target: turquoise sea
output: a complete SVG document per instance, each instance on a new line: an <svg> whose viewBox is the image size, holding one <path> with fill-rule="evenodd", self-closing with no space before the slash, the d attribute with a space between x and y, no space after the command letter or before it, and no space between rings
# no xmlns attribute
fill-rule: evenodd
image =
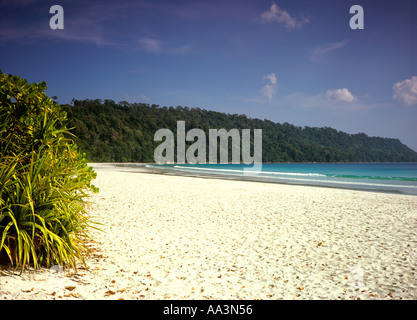
<svg viewBox="0 0 417 320"><path fill-rule="evenodd" d="M147 166L171 172L197 176L221 176L222 178L250 180L266 182L309 185L344 188L362 190L366 190L417 195L417 162L411 163L264 163L256 166L240 164L168 164L160 165L152 164Z"/></svg>

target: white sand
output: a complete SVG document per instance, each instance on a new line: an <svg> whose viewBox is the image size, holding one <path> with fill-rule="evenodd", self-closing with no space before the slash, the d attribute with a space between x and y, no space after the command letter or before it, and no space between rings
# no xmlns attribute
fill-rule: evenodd
<svg viewBox="0 0 417 320"><path fill-rule="evenodd" d="M100 188L99 194L93 196L91 213L102 226L103 232L92 232L94 254L87 260L89 269L66 270L57 274L47 269L19 275L4 270L0 277L0 299L230 299L417 299L417 197L411 196L324 188L198 178L128 172L132 169L114 169L110 166L100 165L96 167L98 176L94 184Z"/></svg>

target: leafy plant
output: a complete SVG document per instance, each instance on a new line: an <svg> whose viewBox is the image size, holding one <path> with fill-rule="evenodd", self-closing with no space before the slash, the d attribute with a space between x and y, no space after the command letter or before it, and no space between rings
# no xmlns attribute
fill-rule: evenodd
<svg viewBox="0 0 417 320"><path fill-rule="evenodd" d="M84 259L88 251L85 241L89 237L88 230L92 225L86 210L88 194L99 191L91 182L97 175L88 165L84 154L80 154L66 126L68 121L66 113L45 94L46 86L45 82L31 84L17 76L7 75L0 71L0 244L0 263L23 268L30 266L36 267L57 264L75 267L78 260L85 264Z"/></svg>

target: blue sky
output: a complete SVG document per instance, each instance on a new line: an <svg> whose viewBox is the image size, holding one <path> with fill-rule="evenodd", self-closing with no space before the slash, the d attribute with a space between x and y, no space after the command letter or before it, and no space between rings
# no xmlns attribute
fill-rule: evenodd
<svg viewBox="0 0 417 320"><path fill-rule="evenodd" d="M415 150L417 146L417 3L413 0L360 1L346 0L261 0L147 1L143 0L97 1L84 1L0 0L0 67L3 72L16 74L33 82L46 81L48 96L57 96L60 103L68 103L73 99L112 99L116 101L142 102L164 106L186 106L232 113L245 114L250 117L290 123L300 126L328 126L350 133L364 132L368 135L397 138ZM364 29L351 30L349 23L352 16L349 12L350 7L357 4L364 8ZM54 14L49 13L51 5L60 4L64 11L64 29L51 30L49 23Z"/></svg>

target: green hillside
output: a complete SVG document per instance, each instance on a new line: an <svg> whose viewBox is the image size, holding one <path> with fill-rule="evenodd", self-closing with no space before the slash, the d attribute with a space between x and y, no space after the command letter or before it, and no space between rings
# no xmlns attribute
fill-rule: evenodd
<svg viewBox="0 0 417 320"><path fill-rule="evenodd" d="M186 107L162 107L140 103L129 103L124 101L116 103L112 100L74 100L71 105L62 105L72 119L70 126L74 127L73 133L78 137L77 143L91 162L154 162L154 149L162 142L154 141L154 134L159 129L166 128L171 130L175 136L177 121L185 120L187 131L193 128L203 129L208 140L208 129L250 129L253 138L253 129L263 129L263 162L406 162L417 161L417 153L396 139L375 137L370 137L363 133L349 134L330 128L300 127L285 123L281 124L266 120L248 118L246 115L231 114ZM194 142L187 142L188 146Z"/></svg>

